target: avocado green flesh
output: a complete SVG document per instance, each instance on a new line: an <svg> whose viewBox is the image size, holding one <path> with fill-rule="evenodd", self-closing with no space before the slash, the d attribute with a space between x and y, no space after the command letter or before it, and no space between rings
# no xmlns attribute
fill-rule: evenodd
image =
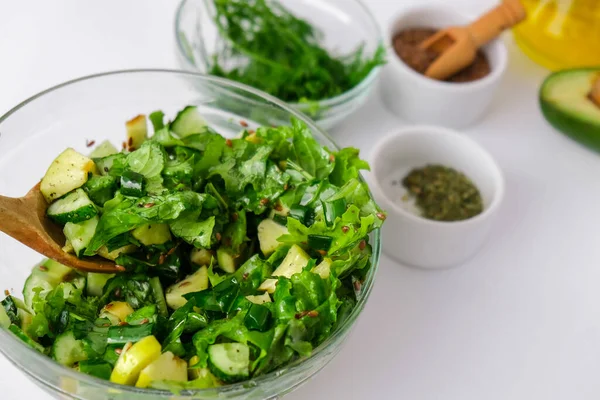
<svg viewBox="0 0 600 400"><path fill-rule="evenodd" d="M600 152L600 108L591 99L589 95L594 81L598 76L600 69L579 69L563 71L550 75L543 84L540 93L540 105L544 116L553 127L583 144Z"/></svg>

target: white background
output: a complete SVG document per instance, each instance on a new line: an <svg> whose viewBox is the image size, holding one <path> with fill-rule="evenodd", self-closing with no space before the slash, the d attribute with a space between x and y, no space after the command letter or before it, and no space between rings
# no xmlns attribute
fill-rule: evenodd
<svg viewBox="0 0 600 400"><path fill-rule="evenodd" d="M599 399L600 395L600 157L556 133L543 120L537 106L537 89L547 72L534 65L513 46L511 37L506 38L511 51L510 70L491 110L482 123L464 132L491 151L503 169L508 186L499 221L486 248L466 265L439 273L403 267L383 257L374 293L344 350L325 370L292 395L288 399L407 399L414 400ZM0 109L2 113L42 89L76 77L109 70L143 67L177 68L172 24L177 1L123 0L84 1L0 0ZM374 140L405 124L384 109L377 92L367 105L332 133L340 144L360 147L367 158ZM49 399L4 359L0 357L0 399ZM367 0L383 27L396 11L416 0ZM452 0L458 9L477 13L493 3L488 0Z"/></svg>

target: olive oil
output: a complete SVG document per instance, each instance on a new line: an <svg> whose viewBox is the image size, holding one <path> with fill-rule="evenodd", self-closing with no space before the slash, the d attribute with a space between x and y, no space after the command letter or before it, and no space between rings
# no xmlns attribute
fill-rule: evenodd
<svg viewBox="0 0 600 400"><path fill-rule="evenodd" d="M552 70L556 70L577 67L600 66L600 0L521 0L527 11L527 19L514 28L514 36L521 49L534 61Z"/></svg>

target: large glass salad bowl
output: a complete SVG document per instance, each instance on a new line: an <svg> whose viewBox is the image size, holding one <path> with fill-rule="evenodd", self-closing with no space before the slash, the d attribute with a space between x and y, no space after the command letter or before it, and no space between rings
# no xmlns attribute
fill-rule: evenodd
<svg viewBox="0 0 600 400"><path fill-rule="evenodd" d="M306 123L320 143L330 149L337 149L333 141L308 118L278 100L251 88L224 80L189 72L161 70L136 70L113 72L77 79L47 90L27 100L0 118L0 194L19 198L40 179L55 156L68 147L85 153L90 142L108 139L119 144L123 136L123 122L137 114L161 109L169 115L189 104L196 105L210 125L224 135L233 137L240 132L240 122L259 125L276 125L289 124L290 118L294 117ZM155 389L145 389L123 386L82 374L72 369L64 367L27 346L6 330L0 329L0 351L18 368L45 390L58 398L71 399L205 399L214 398L273 399L291 391L325 366L338 352L365 305L371 291L379 259L380 247L379 230L372 232L371 241L373 248L372 265L365 278L357 298L357 302L347 318L309 357L297 360L280 369L247 381L215 388L198 390L184 390L177 393ZM0 235L0 280L4 288L18 294L32 266L42 259L40 255L5 235Z"/></svg>

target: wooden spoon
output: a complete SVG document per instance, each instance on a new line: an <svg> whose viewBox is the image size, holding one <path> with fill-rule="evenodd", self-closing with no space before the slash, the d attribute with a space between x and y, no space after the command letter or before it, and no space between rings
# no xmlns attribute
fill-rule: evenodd
<svg viewBox="0 0 600 400"><path fill-rule="evenodd" d="M421 49L430 50L440 54L432 64L426 69L425 75L433 79L444 80L473 63L478 49L498 36L505 30L524 20L526 16L526 11L519 0L506 0L501 4L488 12L474 22L467 26L451 27L440 31L420 44Z"/></svg>
<svg viewBox="0 0 600 400"><path fill-rule="evenodd" d="M19 198L12 198L0 196L0 230L10 236L43 255L69 267L88 272L113 273L121 271L114 262L98 257L86 259L80 259L62 250L65 238L60 227L48 219L46 215L47 203L40 191L40 183L29 191L26 196Z"/></svg>
<svg viewBox="0 0 600 400"><path fill-rule="evenodd" d="M598 75L598 77L593 85L590 95L591 100L599 107L600 107L600 75Z"/></svg>

